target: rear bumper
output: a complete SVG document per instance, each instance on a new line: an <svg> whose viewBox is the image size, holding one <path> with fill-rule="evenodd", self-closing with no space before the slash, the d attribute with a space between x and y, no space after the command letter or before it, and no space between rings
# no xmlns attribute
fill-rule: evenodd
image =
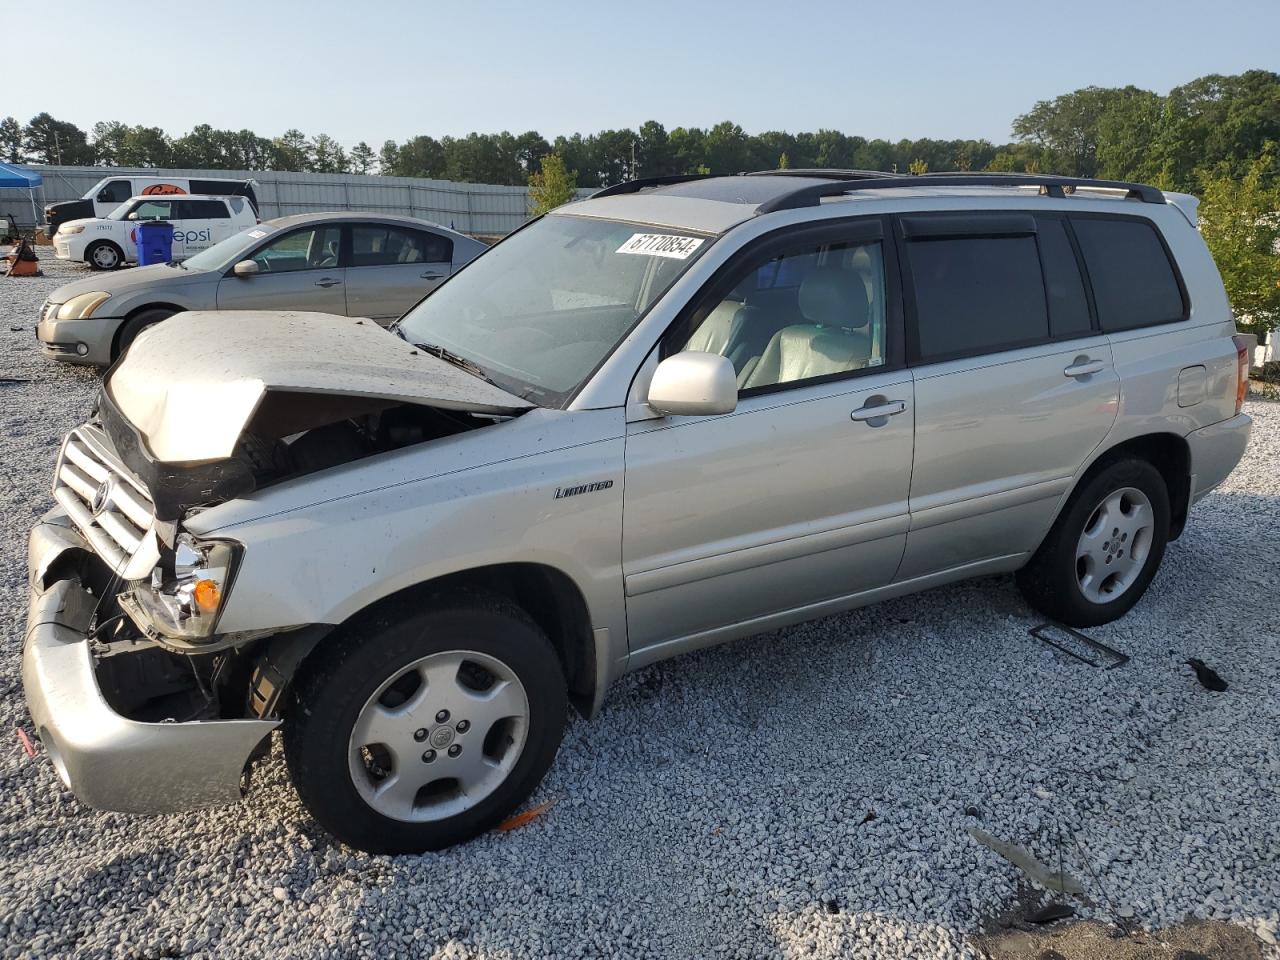
<svg viewBox="0 0 1280 960"><path fill-rule="evenodd" d="M65 321L47 320L37 323L37 335L42 353L48 358L70 363L106 366L110 364L112 347L116 333L124 319L115 317L92 317L87 319Z"/></svg>
<svg viewBox="0 0 1280 960"><path fill-rule="evenodd" d="M230 720L172 723L144 723L116 714L99 690L86 632L96 603L74 576L45 583L60 571L53 564L68 549L88 549L63 514L53 510L32 531L29 544L29 612L23 651L22 677L27 704L36 729L62 780L83 803L101 809L152 815L239 800L245 767L260 742L278 725L278 721Z"/></svg>
<svg viewBox="0 0 1280 960"><path fill-rule="evenodd" d="M1190 452L1191 486L1191 502L1197 501L1223 482L1243 457L1251 432L1252 418L1242 413L1232 418L1194 431L1186 437Z"/></svg>

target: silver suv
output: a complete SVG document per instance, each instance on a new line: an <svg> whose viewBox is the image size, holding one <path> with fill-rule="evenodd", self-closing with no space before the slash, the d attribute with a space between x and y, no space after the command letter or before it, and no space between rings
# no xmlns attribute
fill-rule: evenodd
<svg viewBox="0 0 1280 960"><path fill-rule="evenodd" d="M1135 184L999 175L891 177L853 172L811 172L628 182L531 223L461 270L388 331L369 321L302 313L185 313L143 332L106 380L94 417L64 441L53 492L57 505L32 532L24 683L33 721L61 777L87 805L146 814L238 799L248 770L279 727L292 780L316 819L344 842L371 851L416 851L454 844L494 825L526 799L554 760L570 703L590 717L618 676L675 654L976 575L1013 572L1032 607L1075 627L1110 622L1139 601L1195 502L1224 479L1243 455L1252 421L1241 412L1248 366L1216 268L1194 225L1194 200Z"/></svg>

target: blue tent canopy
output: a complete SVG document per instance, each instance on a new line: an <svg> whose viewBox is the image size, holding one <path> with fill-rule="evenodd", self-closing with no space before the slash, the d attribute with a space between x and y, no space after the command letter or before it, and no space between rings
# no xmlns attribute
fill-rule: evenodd
<svg viewBox="0 0 1280 960"><path fill-rule="evenodd" d="M43 179L41 174L15 165L0 162L0 189L8 188L23 189L27 191L31 205L32 215L33 231L39 226L39 220L35 199L35 188L42 185Z"/></svg>
<svg viewBox="0 0 1280 960"><path fill-rule="evenodd" d="M0 162L0 188L12 188L29 189L42 185L42 176L38 173L13 165Z"/></svg>

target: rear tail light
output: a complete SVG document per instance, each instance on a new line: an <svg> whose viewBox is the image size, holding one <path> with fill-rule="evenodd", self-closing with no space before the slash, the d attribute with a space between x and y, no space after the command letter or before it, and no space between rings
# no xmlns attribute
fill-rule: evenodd
<svg viewBox="0 0 1280 960"><path fill-rule="evenodd" d="M1248 342L1242 335L1234 335L1233 340L1235 345L1237 357L1238 374L1235 404L1235 411L1237 415L1241 412L1248 389L1250 362Z"/></svg>

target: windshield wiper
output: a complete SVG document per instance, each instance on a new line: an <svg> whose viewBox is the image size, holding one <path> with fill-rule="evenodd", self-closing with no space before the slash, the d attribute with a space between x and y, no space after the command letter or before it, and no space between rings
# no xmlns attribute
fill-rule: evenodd
<svg viewBox="0 0 1280 960"><path fill-rule="evenodd" d="M441 345L426 343L413 343L412 345L417 348L455 366L480 379L500 389L505 389L488 375L481 366L474 361L451 351ZM396 333L407 340L398 328Z"/></svg>

